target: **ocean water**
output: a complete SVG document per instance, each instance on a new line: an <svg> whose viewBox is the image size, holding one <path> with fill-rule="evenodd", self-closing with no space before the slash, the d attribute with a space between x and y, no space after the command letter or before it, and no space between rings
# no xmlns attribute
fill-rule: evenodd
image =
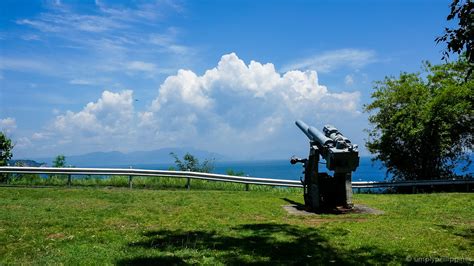
<svg viewBox="0 0 474 266"><path fill-rule="evenodd" d="M225 174L231 169L235 172L242 172L246 175L253 177L269 178L295 180L299 180L303 175L302 173L303 169L302 164L291 165L289 160L271 160L267 161L241 161L219 162L215 162L214 173ZM361 157L359 166L353 174L352 179L354 181L381 181L385 179L385 170L380 162L372 162L370 157ZM141 164L136 165L132 165L132 168L162 170L167 170L172 164ZM320 172L327 171L325 164L320 164Z"/></svg>
<svg viewBox="0 0 474 266"><path fill-rule="evenodd" d="M214 173L225 174L231 169L235 172L243 172L245 176L280 179L299 180L303 176L302 172L303 170L302 164L291 165L289 160L269 160L267 161L241 161L215 162ZM360 157L360 165L352 175L352 181L382 181L386 179L386 170L380 161L373 162L370 157ZM132 168L141 169L167 170L174 164L143 164L139 165L132 165ZM466 173L474 174L474 164L472 164L466 172L462 172L460 167L456 171L457 173L465 175ZM322 172L328 172L332 175L333 173L327 170L325 164L320 164L319 171ZM119 167L127 168L131 166L116 166ZM474 154L471 159L474 161Z"/></svg>

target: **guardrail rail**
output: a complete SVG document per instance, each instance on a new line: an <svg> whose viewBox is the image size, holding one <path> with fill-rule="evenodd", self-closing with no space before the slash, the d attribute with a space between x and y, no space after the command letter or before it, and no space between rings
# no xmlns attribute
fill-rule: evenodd
<svg viewBox="0 0 474 266"><path fill-rule="evenodd" d="M194 179L238 183L256 185L277 186L303 188L301 181L269 178L247 177L218 174L184 171L156 170L134 169L112 168L65 168L43 167L21 167L1 166L0 173L23 174L59 174L68 176L68 185L72 186L72 175L96 175L111 176L116 175L129 177L129 186L132 187L132 177L137 176L172 177L181 178L188 178L187 188L190 189L190 180ZM474 179L451 179L447 180L423 180L398 182L376 181L352 181L352 189L392 188L399 187L410 187L448 185L466 185L468 191L470 191L470 186L474 184Z"/></svg>

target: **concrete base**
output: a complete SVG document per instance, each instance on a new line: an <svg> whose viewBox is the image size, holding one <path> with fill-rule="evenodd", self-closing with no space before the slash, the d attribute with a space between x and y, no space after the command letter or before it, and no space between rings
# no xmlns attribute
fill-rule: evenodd
<svg viewBox="0 0 474 266"><path fill-rule="evenodd" d="M339 215L348 214L372 214L379 215L384 213L383 211L371 208L365 205L357 204L350 208L345 208L339 207L335 209L324 212L326 214L335 214ZM282 206L289 214L294 215L320 215L317 213L308 211L301 205L286 205Z"/></svg>

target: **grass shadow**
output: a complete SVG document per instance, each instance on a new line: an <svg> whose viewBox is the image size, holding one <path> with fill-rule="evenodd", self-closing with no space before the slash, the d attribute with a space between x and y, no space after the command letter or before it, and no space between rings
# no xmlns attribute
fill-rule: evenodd
<svg viewBox="0 0 474 266"><path fill-rule="evenodd" d="M154 264L166 264L179 265L185 263L209 264L200 259L211 256L213 260L210 264L220 263L234 265L248 264L253 265L308 265L332 263L336 265L385 264L392 261L404 261L406 256L402 254L391 254L380 250L374 247L367 246L354 250L342 250L333 248L328 238L321 233L318 228L307 228L285 224L264 223L262 224L245 224L222 232L197 230L187 231L178 230L176 231L164 230L144 232L142 240L128 244L127 248L151 250L155 251L156 257L123 259L117 262L121 265Z"/></svg>
<svg viewBox="0 0 474 266"><path fill-rule="evenodd" d="M460 237L466 239L469 243L470 248L474 248L474 228L462 228L458 226L448 225L439 224L438 227L455 236Z"/></svg>
<svg viewBox="0 0 474 266"><path fill-rule="evenodd" d="M303 204L287 198L280 198L283 200L293 205L294 205L297 210L307 210L306 206Z"/></svg>

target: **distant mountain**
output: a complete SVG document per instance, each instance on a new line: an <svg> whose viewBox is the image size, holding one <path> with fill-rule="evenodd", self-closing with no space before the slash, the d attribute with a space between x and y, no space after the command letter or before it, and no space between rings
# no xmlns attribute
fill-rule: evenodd
<svg viewBox="0 0 474 266"><path fill-rule="evenodd" d="M174 163L174 159L169 154L173 152L181 158L187 152L195 156L200 160L209 159L214 159L217 161L227 160L226 156L220 154L192 148L163 148L158 150L146 151L137 151L128 153L124 153L116 151L106 152L96 152L79 155L75 155L69 156L65 153L67 165L72 165L78 167L95 167L118 166L150 164L170 164ZM46 161L50 167L54 158L41 158L36 161Z"/></svg>
<svg viewBox="0 0 474 266"><path fill-rule="evenodd" d="M37 162L33 160L9 160L8 163L8 165L12 166L16 166L33 167L38 167L46 165L46 164L42 162L42 163Z"/></svg>

